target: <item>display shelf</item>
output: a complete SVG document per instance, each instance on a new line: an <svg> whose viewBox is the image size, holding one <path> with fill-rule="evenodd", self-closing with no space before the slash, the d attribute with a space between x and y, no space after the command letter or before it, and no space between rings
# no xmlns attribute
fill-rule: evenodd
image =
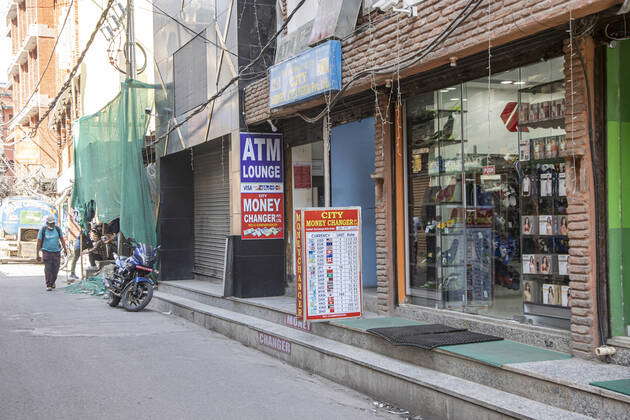
<svg viewBox="0 0 630 420"><path fill-rule="evenodd" d="M447 207L448 209L448 206L455 207L459 207L463 208L463 202L459 201L458 202L454 202L442 203L438 202L428 203L424 203L419 206L424 207L436 207L434 206Z"/></svg>
<svg viewBox="0 0 630 420"><path fill-rule="evenodd" d="M529 122L519 123L519 127L536 128L564 128L565 122L565 116L552 119Z"/></svg>
<svg viewBox="0 0 630 420"><path fill-rule="evenodd" d="M437 290L437 286L431 288L427 287L411 287L409 290L411 296L435 300L440 300L441 291Z"/></svg>
<svg viewBox="0 0 630 420"><path fill-rule="evenodd" d="M525 94L547 94L559 92L564 91L565 79L560 79L549 82L539 84L526 88L519 89L519 92Z"/></svg>
<svg viewBox="0 0 630 420"><path fill-rule="evenodd" d="M414 146L416 146L419 148L430 147L436 144L440 145L444 145L448 146L455 145L467 142L467 140L455 139L429 139L425 140L418 142L419 141L414 142Z"/></svg>
<svg viewBox="0 0 630 420"><path fill-rule="evenodd" d="M518 161L522 164L532 165L539 164L548 164L563 163L565 162L565 158L560 156L553 158L537 159L533 159L521 161Z"/></svg>
<svg viewBox="0 0 630 420"><path fill-rule="evenodd" d="M547 282L551 280L555 280L560 282L564 282L569 281L569 275L563 275L552 273L554 274L540 274L522 273L523 276L527 276L527 280L536 280L543 281ZM557 254L548 254L551 255L559 255Z"/></svg>
<svg viewBox="0 0 630 420"><path fill-rule="evenodd" d="M530 234L529 234L522 234L523 238L532 237L552 238L555 238L568 239L568 235L555 234L553 235ZM560 214L559 214L555 216L565 216ZM545 198L547 197L542 197Z"/></svg>
<svg viewBox="0 0 630 420"><path fill-rule="evenodd" d="M437 177L438 176L445 176L456 175L472 173L478 173L482 172L483 168L469 168L469 169L453 171L442 172L436 173L429 173L429 176Z"/></svg>
<svg viewBox="0 0 630 420"><path fill-rule="evenodd" d="M559 305L548 305L535 303L525 302L524 305L524 313L528 315L533 315L549 317L564 319L569 319L571 315L571 311L570 308Z"/></svg>

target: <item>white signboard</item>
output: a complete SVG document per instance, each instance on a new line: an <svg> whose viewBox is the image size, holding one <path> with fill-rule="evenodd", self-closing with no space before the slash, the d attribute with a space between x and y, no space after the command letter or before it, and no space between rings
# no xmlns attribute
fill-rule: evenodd
<svg viewBox="0 0 630 420"><path fill-rule="evenodd" d="M300 223L295 226L300 228L300 232L294 232L301 243L296 243L296 271L298 284L298 297L302 296L303 301L297 303L297 316L309 321L320 321L330 319L360 317L362 310L361 258L361 207L346 207L344 208L313 208L296 210L297 217Z"/></svg>

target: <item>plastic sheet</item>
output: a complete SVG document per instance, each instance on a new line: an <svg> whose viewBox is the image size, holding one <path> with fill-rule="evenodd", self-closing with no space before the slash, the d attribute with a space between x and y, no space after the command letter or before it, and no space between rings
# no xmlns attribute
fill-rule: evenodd
<svg viewBox="0 0 630 420"><path fill-rule="evenodd" d="M80 212L88 213L91 206L90 202L94 202L98 219L103 222L109 222L120 217L120 229L126 237L152 245L156 244L156 229L153 202L146 170L143 163L142 152L149 116L146 110L151 109L153 102L154 86L132 80L128 80L122 84L120 93L113 100L97 113L80 118L75 124L75 181L73 191L72 206Z"/></svg>
<svg viewBox="0 0 630 420"><path fill-rule="evenodd" d="M103 283L103 279L100 277L91 277L76 283L70 285L64 288L65 292L73 294L85 294L99 296L106 294L106 289Z"/></svg>

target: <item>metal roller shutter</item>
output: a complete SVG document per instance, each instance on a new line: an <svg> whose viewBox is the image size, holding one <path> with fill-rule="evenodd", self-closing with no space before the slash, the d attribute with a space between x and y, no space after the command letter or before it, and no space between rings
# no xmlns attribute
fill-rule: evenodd
<svg viewBox="0 0 630 420"><path fill-rule="evenodd" d="M194 239L195 243L194 260L194 271L195 275L223 279L225 243L229 230L229 166L228 159L229 141L224 138L216 140L216 144L210 146L210 148L204 147L203 152L193 153L194 183Z"/></svg>

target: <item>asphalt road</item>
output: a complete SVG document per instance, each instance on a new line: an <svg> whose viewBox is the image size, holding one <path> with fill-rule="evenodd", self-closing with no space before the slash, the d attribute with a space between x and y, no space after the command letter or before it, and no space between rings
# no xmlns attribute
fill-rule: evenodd
<svg viewBox="0 0 630 420"><path fill-rule="evenodd" d="M42 266L4 265L0 267L0 419L20 420L55 419L365 419L377 418L397 419L401 417L376 408L372 399L339 385L292 367L276 359L173 316L151 311L132 313L108 307L102 298L64 293L60 283L55 291L45 292Z"/></svg>

